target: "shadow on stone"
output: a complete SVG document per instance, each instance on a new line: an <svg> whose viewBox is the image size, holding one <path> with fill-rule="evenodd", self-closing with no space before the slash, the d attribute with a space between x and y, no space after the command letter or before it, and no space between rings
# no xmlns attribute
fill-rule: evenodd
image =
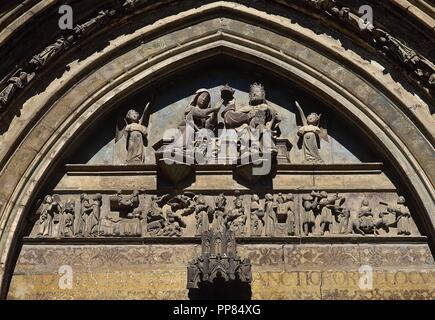
<svg viewBox="0 0 435 320"><path fill-rule="evenodd" d="M206 282L202 282L199 284L197 289L189 289L189 299L192 300L251 300L251 286L249 283L243 282L238 279L230 281L225 281L224 277L218 276L212 283Z"/></svg>

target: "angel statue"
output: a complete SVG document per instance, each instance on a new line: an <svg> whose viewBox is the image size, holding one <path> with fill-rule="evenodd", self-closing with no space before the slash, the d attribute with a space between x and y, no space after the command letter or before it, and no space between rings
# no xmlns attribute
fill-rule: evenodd
<svg viewBox="0 0 435 320"><path fill-rule="evenodd" d="M303 138L302 146L304 157L305 162L314 162L323 163L323 160L320 155L320 138L324 139L325 141L329 142L327 131L319 126L320 121L322 114L319 115L315 113L311 113L306 117L301 107L297 101L294 101L301 117L303 126L299 128L297 135Z"/></svg>
<svg viewBox="0 0 435 320"><path fill-rule="evenodd" d="M141 117L135 109L129 110L124 118L119 118L116 130L114 158L114 163L139 164L144 163L145 159L145 149L144 142L147 137L147 128L144 124L145 117L149 108L150 103L147 104Z"/></svg>

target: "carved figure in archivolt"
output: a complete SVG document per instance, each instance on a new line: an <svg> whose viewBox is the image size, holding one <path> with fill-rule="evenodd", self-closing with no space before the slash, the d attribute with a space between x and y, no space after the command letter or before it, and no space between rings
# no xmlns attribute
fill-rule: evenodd
<svg viewBox="0 0 435 320"><path fill-rule="evenodd" d="M257 194L253 194L251 197L250 208L251 230L251 236L261 236L263 232L264 226L264 222L263 220L265 215L263 206L261 205L259 196Z"/></svg>
<svg viewBox="0 0 435 320"><path fill-rule="evenodd" d="M50 237L57 236L55 231L60 221L60 216L62 212L62 208L59 195L46 195L43 200L37 211L39 218L37 222L37 231L36 233L38 237Z"/></svg>
<svg viewBox="0 0 435 320"><path fill-rule="evenodd" d="M301 107L296 100L295 104L302 120L302 127L299 128L297 134L301 137L302 141L302 149L304 157L305 162L312 163L322 163L323 161L320 155L320 138L324 139L325 141L330 142L326 130L320 127L321 114L311 113L306 117Z"/></svg>
<svg viewBox="0 0 435 320"><path fill-rule="evenodd" d="M54 57L68 49L74 41L74 37L70 36L66 38L62 37L56 40L56 42L48 46L41 52L33 57L29 63L33 68L34 70L38 70L48 64Z"/></svg>
<svg viewBox="0 0 435 320"><path fill-rule="evenodd" d="M0 92L0 111L2 107L2 105L6 105L14 96L18 89L22 89L27 84L28 80L28 74L20 69L20 70L16 71L14 75L8 80L6 86Z"/></svg>
<svg viewBox="0 0 435 320"><path fill-rule="evenodd" d="M97 194L93 196L86 194L81 194L80 199L80 217L79 226L78 230L77 235L88 237L89 236L95 236L99 235L100 229L100 211L102 203L102 198L101 194Z"/></svg>
<svg viewBox="0 0 435 320"><path fill-rule="evenodd" d="M139 164L144 163L145 157L145 141L147 137L147 128L144 124L145 117L148 112L150 103L147 104L141 117L135 109L129 110L124 118L119 119L118 121L115 140L114 163Z"/></svg>

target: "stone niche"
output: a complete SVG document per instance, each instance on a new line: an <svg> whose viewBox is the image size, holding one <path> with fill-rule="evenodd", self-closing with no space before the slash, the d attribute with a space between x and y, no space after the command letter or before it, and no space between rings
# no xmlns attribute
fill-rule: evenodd
<svg viewBox="0 0 435 320"><path fill-rule="evenodd" d="M21 250L9 290L9 299L29 298L52 299L66 298L189 299L186 281L188 263L201 254L201 237L204 233L228 230L234 235L240 260L252 264L252 299L348 299L434 298L435 276L434 262L416 210L390 165L376 151L361 129L345 119L330 106L314 99L310 93L247 65L230 66L226 60L213 64L199 65L178 77L145 89L122 102L84 134L85 139L70 150L55 179L41 194L29 216ZM75 273L71 287L64 291L59 287L60 267L70 266ZM369 288L361 287L359 280L364 267L369 269L373 280ZM245 146L243 137L253 137L259 131L259 139ZM190 130L194 131L193 140L179 138ZM235 136L221 136L222 129L231 129ZM172 164L165 161L172 156L179 156ZM168 134L168 129L178 129L177 133ZM263 166L270 168L258 173Z"/></svg>

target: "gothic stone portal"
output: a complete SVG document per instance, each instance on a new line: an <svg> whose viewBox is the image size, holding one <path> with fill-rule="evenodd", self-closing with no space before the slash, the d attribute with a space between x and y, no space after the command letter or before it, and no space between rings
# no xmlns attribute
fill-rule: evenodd
<svg viewBox="0 0 435 320"><path fill-rule="evenodd" d="M189 82L175 80L162 85L150 101L151 92L143 91L122 104L112 114L95 126L87 144L78 146L64 165L64 174L53 187L40 196L28 218L28 229L9 290L9 298L114 298L146 298L219 298L233 292L235 298L289 299L346 298L389 298L393 295L430 298L435 280L434 262L425 237L420 233L416 211L396 181L390 166L373 153L365 136L329 108L295 87L290 92L278 80L265 75L261 82L252 80L249 74L227 66L211 66L208 71L220 75L215 79L194 71ZM63 291L56 286L59 265L73 266L75 276L71 290ZM373 287L366 290L360 288L361 265L372 269Z"/></svg>

